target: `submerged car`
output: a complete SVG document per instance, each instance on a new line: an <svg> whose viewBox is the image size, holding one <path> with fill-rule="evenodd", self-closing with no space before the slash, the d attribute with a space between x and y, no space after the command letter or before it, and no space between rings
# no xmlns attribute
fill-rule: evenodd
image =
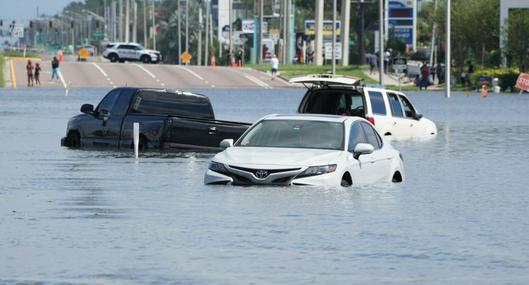
<svg viewBox="0 0 529 285"><path fill-rule="evenodd" d="M221 141L221 147L227 148L213 157L204 178L204 184L265 185L298 185L347 186L386 181L399 182L404 181L404 170L402 157L376 130L367 120L357 117L318 115L269 115L256 122L235 143L229 139Z"/></svg>
<svg viewBox="0 0 529 285"><path fill-rule="evenodd" d="M383 88L363 86L360 79L351 77L323 74L325 75L313 75L294 78L289 82L304 84L308 89L298 108L298 113L327 114L363 117L372 123L382 135L397 138L421 138L430 137L437 134L437 128L435 123L421 115L404 93Z"/></svg>

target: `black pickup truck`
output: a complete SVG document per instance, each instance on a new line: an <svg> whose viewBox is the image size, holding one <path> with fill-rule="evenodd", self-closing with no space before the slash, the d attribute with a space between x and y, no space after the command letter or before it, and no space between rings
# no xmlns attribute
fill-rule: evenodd
<svg viewBox="0 0 529 285"><path fill-rule="evenodd" d="M84 104L81 108L82 114L75 116L69 120L65 137L61 141L61 145L73 148L90 147L109 147L117 149L131 149L133 145L133 122L140 122L140 149L172 150L215 151L220 150L219 143L224 139L232 139L237 140L251 124L235 122L216 120L209 98L203 95L178 91L171 91L163 89L148 89L124 87L111 90L101 101L95 109L92 104Z"/></svg>

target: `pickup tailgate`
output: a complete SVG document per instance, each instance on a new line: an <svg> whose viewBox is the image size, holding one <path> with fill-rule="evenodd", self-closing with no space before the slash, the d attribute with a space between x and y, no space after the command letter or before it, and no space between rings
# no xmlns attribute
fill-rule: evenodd
<svg viewBox="0 0 529 285"><path fill-rule="evenodd" d="M212 151L217 151L220 149L219 144L223 139L232 139L236 140L248 129L251 124L245 123L216 120L199 119L182 117L169 117L166 122L163 140L163 149L174 149Z"/></svg>

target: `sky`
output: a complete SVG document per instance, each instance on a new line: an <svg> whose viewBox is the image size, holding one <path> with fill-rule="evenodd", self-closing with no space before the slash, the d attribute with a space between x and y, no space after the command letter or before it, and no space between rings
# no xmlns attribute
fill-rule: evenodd
<svg viewBox="0 0 529 285"><path fill-rule="evenodd" d="M40 14L54 15L71 2L74 0L0 0L0 19L4 19L4 22L14 20L18 22L24 22L31 18L36 17L38 7Z"/></svg>

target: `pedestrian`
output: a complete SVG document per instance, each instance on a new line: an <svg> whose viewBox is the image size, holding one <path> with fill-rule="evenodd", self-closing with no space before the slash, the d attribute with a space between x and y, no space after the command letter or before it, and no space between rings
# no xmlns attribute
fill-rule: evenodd
<svg viewBox="0 0 529 285"><path fill-rule="evenodd" d="M391 52L390 50L386 50L383 55L384 65L384 73L388 73L389 66L391 54Z"/></svg>
<svg viewBox="0 0 529 285"><path fill-rule="evenodd" d="M240 47L239 47L236 52L236 56L237 64L240 68L241 67L243 66L243 62L244 52L242 48Z"/></svg>
<svg viewBox="0 0 529 285"><path fill-rule="evenodd" d="M272 76L271 80L275 80L274 79L278 72L279 66L279 61L275 54L273 54L271 60L271 70Z"/></svg>
<svg viewBox="0 0 529 285"><path fill-rule="evenodd" d="M438 84L443 84L444 82L444 73L442 67L440 63L439 62L436 66L436 72L438 79Z"/></svg>
<svg viewBox="0 0 529 285"><path fill-rule="evenodd" d="M430 69L429 68L426 62L424 62L420 70L421 74L420 84L419 89L421 90L423 86L425 89L426 90L429 84Z"/></svg>
<svg viewBox="0 0 529 285"><path fill-rule="evenodd" d="M481 90L481 98L485 98L488 97L488 88L487 84L483 84Z"/></svg>
<svg viewBox="0 0 529 285"><path fill-rule="evenodd" d="M41 68L39 63L37 63L35 64L34 79L36 85L37 83L40 87L40 76Z"/></svg>
<svg viewBox="0 0 529 285"><path fill-rule="evenodd" d="M57 57L54 57L51 64L52 66L52 75L51 79L52 81L55 77L58 81L59 79L59 59L58 61Z"/></svg>
<svg viewBox="0 0 529 285"><path fill-rule="evenodd" d="M310 46L309 44L309 46L306 51L306 63L308 64L312 64L313 62L314 51L311 44Z"/></svg>
<svg viewBox="0 0 529 285"><path fill-rule="evenodd" d="M228 49L228 52L226 56L227 56L226 59L226 65L229 66L232 64L232 50L230 49Z"/></svg>
<svg viewBox="0 0 529 285"><path fill-rule="evenodd" d="M469 85L471 85L471 78L474 72L474 67L471 61L469 59L468 64L466 76L466 83Z"/></svg>
<svg viewBox="0 0 529 285"><path fill-rule="evenodd" d="M33 70L34 68L32 63L30 59L28 59L26 67L27 75L27 83L28 87L33 86Z"/></svg>
<svg viewBox="0 0 529 285"><path fill-rule="evenodd" d="M372 75L377 67L377 63L376 56L372 54L368 53L366 57L367 59L367 61L370 67L370 75Z"/></svg>

